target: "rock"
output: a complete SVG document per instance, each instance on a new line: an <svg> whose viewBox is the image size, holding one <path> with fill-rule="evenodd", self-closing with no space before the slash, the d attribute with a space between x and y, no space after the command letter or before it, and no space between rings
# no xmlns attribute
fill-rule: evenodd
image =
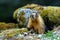
<svg viewBox="0 0 60 40"><path fill-rule="evenodd" d="M4 37L9 38L14 36L20 33L21 34L25 33L23 32L27 32L29 31L25 28L17 29L16 27L15 29L11 29L2 31L1 34L2 35L4 35ZM22 36L24 35L20 35L18 36Z"/></svg>
<svg viewBox="0 0 60 40"><path fill-rule="evenodd" d="M16 15L14 17L17 21L20 27L26 27L28 20L28 19L33 12L38 12L35 10L23 8L20 8L17 12L17 14L15 14L15 11L13 15Z"/></svg>
<svg viewBox="0 0 60 40"><path fill-rule="evenodd" d="M0 36L0 40L3 40L4 38L4 36Z"/></svg>
<svg viewBox="0 0 60 40"><path fill-rule="evenodd" d="M30 15L31 12L31 10L36 10L39 11L40 14L44 20L46 21L48 17L49 20L48 21L53 23L60 24L60 13L59 10L60 10L60 7L57 7L57 6L55 7L55 6L42 6L37 4L28 4L20 8L17 9L16 11L14 11L13 18L19 21L20 24L19 24L21 26L21 25L26 23L26 19L25 19L26 17L28 17L28 14ZM24 17L22 17L22 20L25 20L24 22L21 22L21 18L20 21L19 21L19 18L17 16L18 13L22 13L20 11L25 10L25 9L27 10L30 11L29 13L28 13L25 11L25 12L22 12L25 13L25 16ZM47 24L48 22L46 22ZM25 17L25 18L24 17ZM17 19L18 18L18 19ZM48 24L47 25L48 25ZM24 26L25 26L25 25Z"/></svg>
<svg viewBox="0 0 60 40"><path fill-rule="evenodd" d="M18 26L18 25L14 23L10 23L0 22L0 30L10 29L13 28L17 28Z"/></svg>
<svg viewBox="0 0 60 40"><path fill-rule="evenodd" d="M31 36L28 36L24 37L24 40L33 40L33 37Z"/></svg>

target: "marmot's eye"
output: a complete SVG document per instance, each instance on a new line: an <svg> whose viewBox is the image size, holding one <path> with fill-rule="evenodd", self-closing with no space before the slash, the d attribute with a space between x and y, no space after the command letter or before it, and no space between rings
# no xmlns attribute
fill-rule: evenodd
<svg viewBox="0 0 60 40"><path fill-rule="evenodd" d="M35 16L33 15L29 16L33 18Z"/></svg>
<svg viewBox="0 0 60 40"><path fill-rule="evenodd" d="M36 17L38 17L38 13L36 13Z"/></svg>

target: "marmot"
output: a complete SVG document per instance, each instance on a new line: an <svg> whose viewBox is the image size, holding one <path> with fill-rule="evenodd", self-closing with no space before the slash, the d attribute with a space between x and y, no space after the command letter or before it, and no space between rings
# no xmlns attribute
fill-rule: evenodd
<svg viewBox="0 0 60 40"><path fill-rule="evenodd" d="M35 12L30 15L27 27L28 29L32 29L32 27L34 31L40 34L43 34L45 30L45 26L44 22L42 18L38 12Z"/></svg>

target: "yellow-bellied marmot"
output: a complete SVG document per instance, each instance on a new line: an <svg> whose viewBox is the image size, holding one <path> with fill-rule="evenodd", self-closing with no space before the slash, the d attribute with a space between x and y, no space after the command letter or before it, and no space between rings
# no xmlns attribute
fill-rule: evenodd
<svg viewBox="0 0 60 40"><path fill-rule="evenodd" d="M28 28L32 29L32 27L34 31L40 34L43 34L45 30L45 25L43 20L39 13L33 12L35 13L33 13L30 15L27 27Z"/></svg>

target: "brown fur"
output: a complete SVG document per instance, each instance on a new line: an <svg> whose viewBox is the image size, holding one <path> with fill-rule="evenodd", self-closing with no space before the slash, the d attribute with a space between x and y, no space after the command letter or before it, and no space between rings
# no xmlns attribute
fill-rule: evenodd
<svg viewBox="0 0 60 40"><path fill-rule="evenodd" d="M43 26L45 26L42 18L39 14L38 17L37 16L34 20L31 16L29 19L29 21L27 27L30 28L34 28L34 31L40 33L38 34L43 34L45 30L45 27Z"/></svg>

